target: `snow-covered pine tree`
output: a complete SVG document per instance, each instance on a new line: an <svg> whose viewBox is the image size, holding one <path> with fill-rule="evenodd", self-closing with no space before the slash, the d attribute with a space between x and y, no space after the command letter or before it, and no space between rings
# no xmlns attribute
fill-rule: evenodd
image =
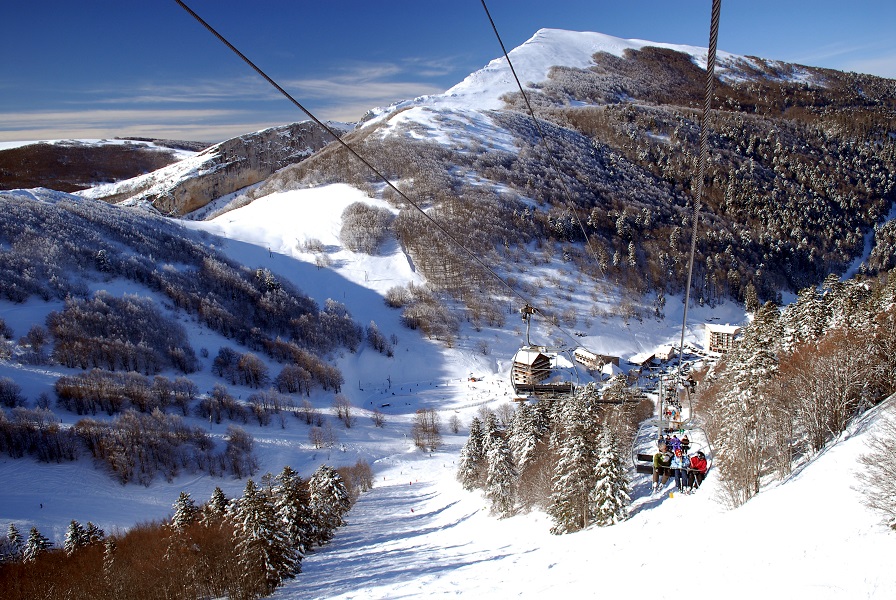
<svg viewBox="0 0 896 600"><path fill-rule="evenodd" d="M629 484L618 443L610 427L604 427L598 440L597 459L595 467L595 483L590 496L594 521L599 526L613 525L627 518L630 499L628 492Z"/></svg>
<svg viewBox="0 0 896 600"><path fill-rule="evenodd" d="M322 545L330 540L338 527L344 525L343 515L347 512L351 504L347 489L340 475L332 468L322 464L312 476L309 482L309 505L312 524L314 528L314 542L318 545Z"/></svg>
<svg viewBox="0 0 896 600"><path fill-rule="evenodd" d="M457 477L465 490L472 490L483 485L487 470L486 464L482 423L478 417L474 417L471 422L469 436L461 450Z"/></svg>
<svg viewBox="0 0 896 600"><path fill-rule="evenodd" d="M115 559L117 548L114 538L109 537L103 541L104 547L102 568L103 572L103 580L110 595L113 598L121 597L123 592L122 587L121 576L117 571L117 567Z"/></svg>
<svg viewBox="0 0 896 600"><path fill-rule="evenodd" d="M726 357L724 370L719 378L719 396L716 402L708 411L708 425L715 443L715 452L727 500L731 506L740 506L759 491L763 460L776 451L775 442L776 436L770 434L776 425L775 412L770 396L763 392L763 388L772 378L777 371L776 341L780 336L778 309L768 302L756 311L753 322L746 330L739 346Z"/></svg>
<svg viewBox="0 0 896 600"><path fill-rule="evenodd" d="M199 514L199 509L188 492L181 492L173 505L174 513L171 520L170 525L174 530L182 531L197 521Z"/></svg>
<svg viewBox="0 0 896 600"><path fill-rule="evenodd" d="M788 306L781 315L782 343L782 351L790 351L800 344L817 340L823 335L826 324L825 307L821 296L813 286L801 290L798 294L797 300Z"/></svg>
<svg viewBox="0 0 896 600"><path fill-rule="evenodd" d="M37 527L32 527L25 545L23 553L23 562L33 562L41 554L45 552L53 546L52 542L38 531Z"/></svg>
<svg viewBox="0 0 896 600"><path fill-rule="evenodd" d="M485 494L491 504L492 512L502 518L512 515L516 504L516 494L517 474L506 434L498 428L497 417L491 412L486 423L485 455L488 466L486 479Z"/></svg>
<svg viewBox="0 0 896 600"><path fill-rule="evenodd" d="M259 490L254 481L249 479L244 490L243 497L236 503L233 515L235 549L244 587L248 589L257 589L265 594L269 594L282 583L283 579L294 577L296 570L295 554L290 548L286 533L275 513L272 501L263 491Z"/></svg>
<svg viewBox="0 0 896 600"><path fill-rule="evenodd" d="M509 443L518 472L522 478L528 466L535 460L535 452L539 437L539 433L536 428L535 412L532 406L523 401L517 408L511 420Z"/></svg>
<svg viewBox="0 0 896 600"><path fill-rule="evenodd" d="M200 518L201 522L207 527L220 523L226 515L228 507L228 501L221 488L216 486L208 502L202 507Z"/></svg>
<svg viewBox="0 0 896 600"><path fill-rule="evenodd" d="M103 541L105 537L105 533L103 529L100 528L96 525L90 521L88 521L85 529L87 538L89 544L98 543Z"/></svg>
<svg viewBox="0 0 896 600"><path fill-rule="evenodd" d="M72 520L66 532L63 547L66 555L70 556L79 548L86 546L89 542L86 531L82 525L77 520Z"/></svg>
<svg viewBox="0 0 896 600"><path fill-rule="evenodd" d="M296 567L296 573L301 572L301 561L304 557L306 550L310 545L309 538L310 534L309 529L311 518L309 505L308 490L301 478L292 468L286 465L277 477L278 484L275 489L275 512L281 521L291 547L295 553Z"/></svg>
<svg viewBox="0 0 896 600"><path fill-rule="evenodd" d="M7 539L9 547L9 560L13 562L21 560L24 549L24 540L20 532L14 523L10 523L7 532Z"/></svg>
<svg viewBox="0 0 896 600"><path fill-rule="evenodd" d="M552 464L549 448L543 440L549 430L548 412L545 408L546 400L540 400L535 406L523 402L518 408L511 422L509 443L513 454L517 473L517 502L524 510L537 503L546 504L545 499L550 493L550 484Z"/></svg>
<svg viewBox="0 0 896 600"><path fill-rule="evenodd" d="M553 481L551 501L547 511L555 523L550 532L560 534L576 531L588 526L592 516L589 494L594 486L594 430L597 420L592 408L590 395L586 390L565 401L560 409L558 422L562 430L557 437L558 460Z"/></svg>

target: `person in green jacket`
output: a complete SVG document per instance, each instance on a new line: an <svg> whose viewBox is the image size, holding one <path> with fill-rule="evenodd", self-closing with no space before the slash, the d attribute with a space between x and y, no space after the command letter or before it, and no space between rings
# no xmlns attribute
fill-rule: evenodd
<svg viewBox="0 0 896 600"><path fill-rule="evenodd" d="M667 446L664 444L659 447L658 451L653 458L653 477L652 475L653 485L652 489L655 493L661 486L665 486L670 476L670 470L672 459L671 453L667 451ZM660 476L662 476L662 482L660 485Z"/></svg>

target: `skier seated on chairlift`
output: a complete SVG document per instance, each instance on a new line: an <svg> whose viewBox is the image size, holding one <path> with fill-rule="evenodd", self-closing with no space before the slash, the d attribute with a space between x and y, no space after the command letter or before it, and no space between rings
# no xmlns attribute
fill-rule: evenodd
<svg viewBox="0 0 896 600"><path fill-rule="evenodd" d="M690 462L690 470L689 468L690 479L689 483L692 490L698 489L704 480L707 470L707 461L705 455L702 451L698 451L695 456L691 457Z"/></svg>
<svg viewBox="0 0 896 600"><path fill-rule="evenodd" d="M672 457L665 444L661 444L653 459L653 473L652 478L653 484L652 488L655 493L661 486L665 486L669 479ZM659 479L662 474L662 484Z"/></svg>
<svg viewBox="0 0 896 600"><path fill-rule="evenodd" d="M684 454L688 453L690 446L690 441L686 433L680 440L680 446Z"/></svg>
<svg viewBox="0 0 896 600"><path fill-rule="evenodd" d="M671 461L671 467L673 471L677 491L681 493L686 493L686 488L688 485L689 479L688 470L690 463L687 457L680 448L674 449L674 455Z"/></svg>

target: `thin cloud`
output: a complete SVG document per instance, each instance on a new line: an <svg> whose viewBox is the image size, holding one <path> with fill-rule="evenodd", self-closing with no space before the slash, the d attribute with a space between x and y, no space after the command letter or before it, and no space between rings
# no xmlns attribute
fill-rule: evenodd
<svg viewBox="0 0 896 600"><path fill-rule="evenodd" d="M143 84L129 88L128 93L122 93L121 88L85 90L85 94L98 98L92 102L107 104L186 104L217 103L269 99L278 94L265 82L256 77L244 77L239 79L219 80L204 80L173 84Z"/></svg>
<svg viewBox="0 0 896 600"><path fill-rule="evenodd" d="M134 124L107 126L82 126L45 128L35 127L24 128L13 131L0 131L0 142L9 142L63 139L108 139L116 137L150 137L164 139L176 139L194 141L217 142L282 124L278 122L256 121L248 121L218 124L190 124L176 123Z"/></svg>
<svg viewBox="0 0 896 600"><path fill-rule="evenodd" d="M229 110L191 109L193 110L168 110L162 111L140 110L101 110L67 111L13 113L0 113L0 130L36 127L64 126L77 127L139 122L153 123L161 121L198 120L220 119L226 117L232 117L238 112Z"/></svg>
<svg viewBox="0 0 896 600"><path fill-rule="evenodd" d="M860 58L844 63L844 69L850 71L875 75L887 78L896 78L896 53L886 56L882 56L867 58Z"/></svg>
<svg viewBox="0 0 896 600"><path fill-rule="evenodd" d="M797 57L792 61L802 64L827 67L840 70L871 74L883 77L896 77L896 55L890 46L889 42L883 43L877 40L873 40L863 44L851 45L840 43L829 44L819 48L811 53Z"/></svg>
<svg viewBox="0 0 896 600"><path fill-rule="evenodd" d="M384 100L392 101L411 98L427 94L439 93L444 91L441 87L419 82L346 82L324 79L304 79L289 82L289 87L300 91L302 95L311 98L319 98L352 100L367 99L369 108L379 105Z"/></svg>
<svg viewBox="0 0 896 600"><path fill-rule="evenodd" d="M277 124L276 120L260 123L253 119L259 119L259 115L247 115L231 110L204 110L101 110L12 113L0 113L0 141L11 141L58 139L97 139L126 136L142 136L207 141L217 141Z"/></svg>

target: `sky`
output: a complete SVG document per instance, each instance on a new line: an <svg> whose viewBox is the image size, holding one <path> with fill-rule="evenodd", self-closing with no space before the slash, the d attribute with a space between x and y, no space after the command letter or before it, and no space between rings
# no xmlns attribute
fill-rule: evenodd
<svg viewBox="0 0 896 600"><path fill-rule="evenodd" d="M122 2L117 0L40 0L29 3L6 2L0 10L0 142L68 138L89 139L134 136L215 142L271 126L308 119L306 115L280 95L172 0ZM355 122L369 109L426 94L441 93L502 54L480 0L363 2L357 1L264 0L249 3L230 0L190 0L186 3L320 119ZM891 0L817 1L730 0L723 2L718 47L728 52L896 78L896 4ZM612 2L589 0L492 0L486 3L508 50L518 46L544 27L603 33L619 37L707 47L711 0Z"/></svg>

